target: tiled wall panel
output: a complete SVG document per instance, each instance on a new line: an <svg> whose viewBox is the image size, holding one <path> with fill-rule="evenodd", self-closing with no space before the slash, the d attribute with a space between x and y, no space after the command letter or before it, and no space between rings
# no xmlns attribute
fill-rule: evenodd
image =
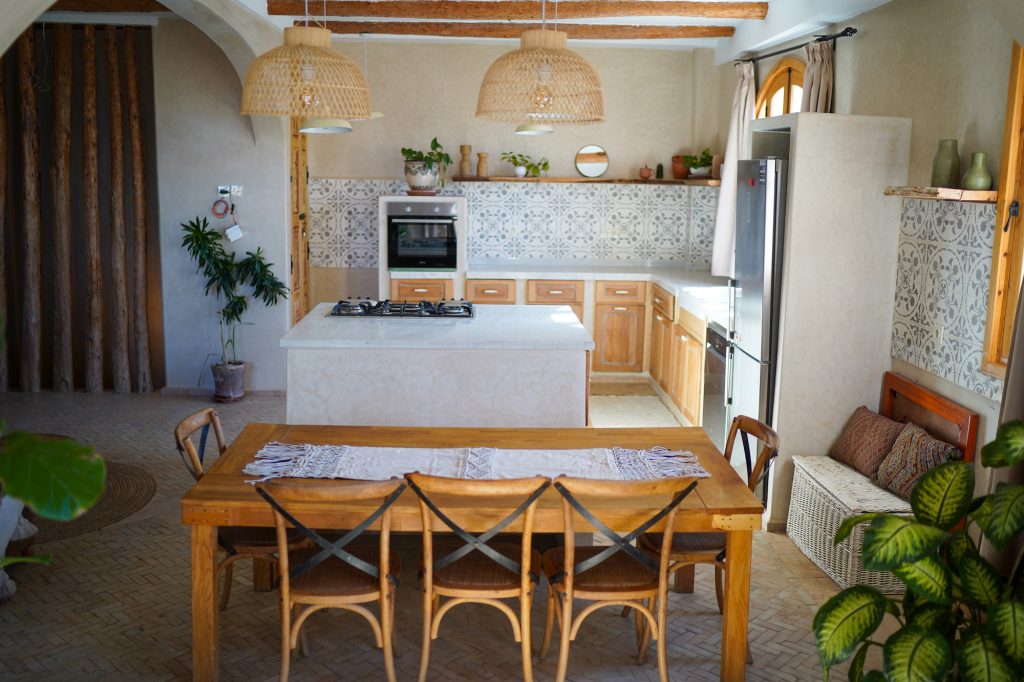
<svg viewBox="0 0 1024 682"><path fill-rule="evenodd" d="M992 254L995 211L994 205L906 199L903 203L892 342L892 355L994 400L1001 399L1003 382L980 372Z"/></svg>
<svg viewBox="0 0 1024 682"><path fill-rule="evenodd" d="M469 255L474 264L512 261L541 264L678 266L693 269L709 269L718 188L669 185L492 182L488 183L448 183L443 194L467 196L470 214ZM310 241L312 266L377 268L377 201L379 196L404 194L405 182L382 180L314 179L310 184Z"/></svg>

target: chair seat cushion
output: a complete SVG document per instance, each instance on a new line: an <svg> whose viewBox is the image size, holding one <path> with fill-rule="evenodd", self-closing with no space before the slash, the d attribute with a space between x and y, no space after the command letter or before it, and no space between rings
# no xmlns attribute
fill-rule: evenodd
<svg viewBox="0 0 1024 682"><path fill-rule="evenodd" d="M580 591L611 592L624 592L648 590L656 590L658 586L658 575L638 560L620 551L599 564L575 576L575 590ZM565 550L560 547L546 551L543 557L544 572L550 583L557 586L563 584L565 580L551 583L552 578L563 571ZM577 564L603 551L606 547L586 547L575 547L575 560Z"/></svg>
<svg viewBox="0 0 1024 682"><path fill-rule="evenodd" d="M674 558L679 558L674 555L702 556L707 555L707 559L713 559L726 548L726 532L686 532L673 534L671 550ZM640 538L639 546L643 549L656 555L660 552L662 538L660 534L646 534Z"/></svg>
<svg viewBox="0 0 1024 682"><path fill-rule="evenodd" d="M474 550L452 563L434 572L433 580L436 587L464 590L518 590L520 586L520 575L506 568L479 551ZM522 549L520 544L508 543L489 543L488 546L518 564L520 562ZM435 561L444 557L462 545L460 542L441 541L434 545L433 554ZM540 553L533 549L529 571L536 571L541 563Z"/></svg>
<svg viewBox="0 0 1024 682"><path fill-rule="evenodd" d="M376 592L379 588L379 579L368 574L331 555L309 570L291 579L290 586L292 596L309 596L352 595ZM321 551L321 548L304 548L289 551L289 569L293 570ZM380 552L378 547L354 547L345 549L351 554L375 566L379 566ZM390 553L390 574L397 577L401 570L400 560L398 554Z"/></svg>

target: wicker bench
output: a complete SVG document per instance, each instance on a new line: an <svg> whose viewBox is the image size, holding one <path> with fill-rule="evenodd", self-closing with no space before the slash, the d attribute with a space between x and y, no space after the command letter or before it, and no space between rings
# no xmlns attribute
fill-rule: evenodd
<svg viewBox="0 0 1024 682"><path fill-rule="evenodd" d="M861 559L865 524L858 525L843 543L834 546L835 532L845 519L856 514L871 512L911 514L910 503L873 484L865 475L827 456L793 456L794 476L786 532L805 554L843 588L856 584L870 585L885 593L898 593L904 591L904 583L888 573L865 571ZM892 372L886 372L884 378L879 413L897 421L912 421L922 426L933 436L957 446L966 461L972 461L976 445L978 415L947 399Z"/></svg>

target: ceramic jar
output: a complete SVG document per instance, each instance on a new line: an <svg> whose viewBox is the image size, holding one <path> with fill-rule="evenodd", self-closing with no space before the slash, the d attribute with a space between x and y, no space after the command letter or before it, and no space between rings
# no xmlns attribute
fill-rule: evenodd
<svg viewBox="0 0 1024 682"><path fill-rule="evenodd" d="M933 165L930 186L934 187L959 188L960 182L960 159L957 147L957 140L953 139L939 140L937 151L933 159Z"/></svg>
<svg viewBox="0 0 1024 682"><path fill-rule="evenodd" d="M672 157L672 173L674 179L685 179L689 174L689 168L684 165L682 155L677 155Z"/></svg>
<svg viewBox="0 0 1024 682"><path fill-rule="evenodd" d="M432 164L429 170L425 161L409 161L405 163L405 177L410 189L419 192L428 192L437 190L439 176L437 164Z"/></svg>
<svg viewBox="0 0 1024 682"><path fill-rule="evenodd" d="M986 191L991 189L992 183L992 177L987 168L987 155L983 152L976 152L972 154L970 167L967 172L963 177L962 188L966 190L973 190Z"/></svg>

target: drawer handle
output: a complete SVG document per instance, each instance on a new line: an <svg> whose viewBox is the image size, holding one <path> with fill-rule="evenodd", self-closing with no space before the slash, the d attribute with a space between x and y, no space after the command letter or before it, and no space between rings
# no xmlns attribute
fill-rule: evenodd
<svg viewBox="0 0 1024 682"><path fill-rule="evenodd" d="M612 310L619 311L628 311L628 308L624 306L616 306L612 308L614 309Z"/></svg>
<svg viewBox="0 0 1024 682"><path fill-rule="evenodd" d="M559 295L564 293L563 290L550 290L549 289L548 294L553 295Z"/></svg>
<svg viewBox="0 0 1024 682"><path fill-rule="evenodd" d="M429 290L426 288L414 288L413 291L415 293L428 293Z"/></svg>
<svg viewBox="0 0 1024 682"><path fill-rule="evenodd" d="M497 294L499 293L497 289L486 289L482 290L484 294Z"/></svg>
<svg viewBox="0 0 1024 682"><path fill-rule="evenodd" d="M660 298L656 297L654 297L654 302L659 304L663 302L662 301Z"/></svg>
<svg viewBox="0 0 1024 682"><path fill-rule="evenodd" d="M687 335L683 334L681 335L680 336L680 341L685 342L686 342L690 339L689 338Z"/></svg>
<svg viewBox="0 0 1024 682"><path fill-rule="evenodd" d="M657 321L662 321L664 318L660 314L655 316Z"/></svg>
<svg viewBox="0 0 1024 682"><path fill-rule="evenodd" d="M627 290L616 290L613 292L617 295L628 295L630 292Z"/></svg>

